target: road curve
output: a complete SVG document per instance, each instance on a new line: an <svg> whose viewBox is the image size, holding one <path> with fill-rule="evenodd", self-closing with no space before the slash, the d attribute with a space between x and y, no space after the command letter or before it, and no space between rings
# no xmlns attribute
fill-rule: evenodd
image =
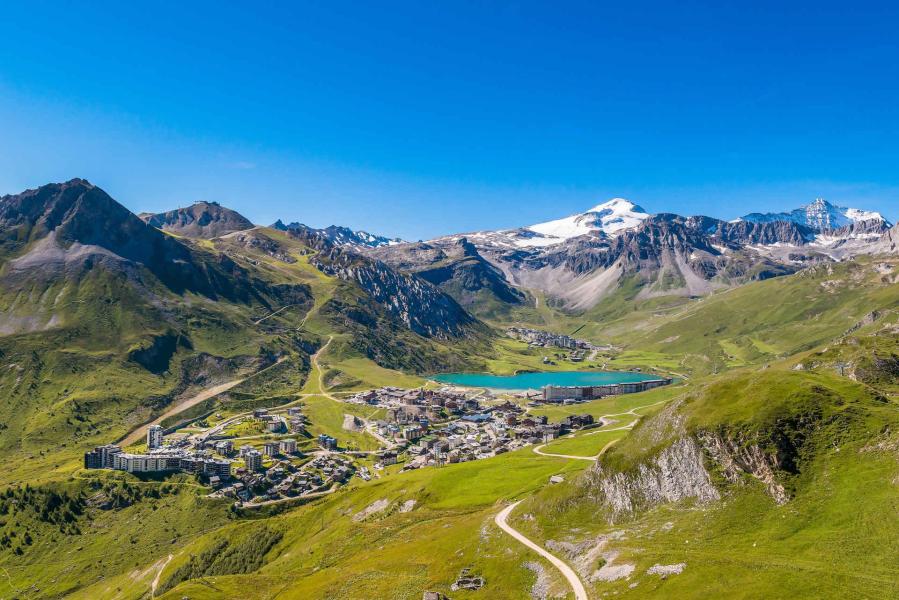
<svg viewBox="0 0 899 600"><path fill-rule="evenodd" d="M533 448L533 452L539 455L548 457L561 458L571 459L584 460L592 462L596 460L596 457L590 457L570 455L549 453L541 451L546 444L542 444Z"/></svg>
<svg viewBox="0 0 899 600"><path fill-rule="evenodd" d="M575 571L563 561L547 551L537 544L529 539L507 524L507 519L511 511L522 501L518 501L505 508L496 515L495 519L495 523L505 532L527 547L533 550L545 558L557 568L567 580L574 591L576 600L588 600L588 595L581 581Z"/></svg>

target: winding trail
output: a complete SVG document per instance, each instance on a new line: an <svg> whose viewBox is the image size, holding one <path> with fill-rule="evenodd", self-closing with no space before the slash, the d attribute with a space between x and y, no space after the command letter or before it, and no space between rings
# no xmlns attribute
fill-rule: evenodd
<svg viewBox="0 0 899 600"><path fill-rule="evenodd" d="M332 394L328 392L324 384L324 372L319 362L320 355L324 353L335 336L331 335L328 340L316 353L312 355L310 361L313 367L318 373L318 390L317 394L329 399L342 405L346 405L343 401ZM389 450L395 447L396 443L391 441L377 433L374 428L374 424L367 419L357 415L352 415L356 418L360 419L363 424L361 431L368 434ZM376 453L380 451L371 451L371 453ZM316 395L314 393L309 395Z"/></svg>
<svg viewBox="0 0 899 600"><path fill-rule="evenodd" d="M519 501L510 505L498 513L495 518L495 522L498 527L524 545L537 553L546 559L558 569L567 580L574 592L576 600L588 600L588 596L583 584L577 574L569 565L534 542L510 526L507 522L508 516L521 501Z"/></svg>

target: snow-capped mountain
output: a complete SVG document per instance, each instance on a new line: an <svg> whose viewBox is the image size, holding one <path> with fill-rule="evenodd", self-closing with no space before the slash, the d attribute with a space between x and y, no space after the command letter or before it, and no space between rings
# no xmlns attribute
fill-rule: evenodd
<svg viewBox="0 0 899 600"><path fill-rule="evenodd" d="M332 225L322 229L313 228L296 222L285 225L280 219L271 226L275 229L309 231L321 235L330 241L340 246L345 246L358 249L373 248L398 244L404 242L399 238L389 238L360 230L355 231L347 227Z"/></svg>
<svg viewBox="0 0 899 600"><path fill-rule="evenodd" d="M608 236L613 236L623 230L635 228L650 215L640 207L625 199L615 198L598 205L583 213L572 215L564 218L525 227L525 230L539 234L539 237L526 238L518 245L525 246L549 246L583 235L603 233Z"/></svg>
<svg viewBox="0 0 899 600"><path fill-rule="evenodd" d="M651 216L640 207L629 201L621 198L615 198L598 205L586 211L559 219L518 228L494 231L486 231L446 236L438 239L456 242L464 237L477 245L486 245L501 248L535 249L553 247L583 236L599 238L612 238L625 231L635 228Z"/></svg>
<svg viewBox="0 0 899 600"><path fill-rule="evenodd" d="M759 223L781 221L790 221L807 227L817 232L831 231L858 223L867 222L882 223L887 229L890 225L882 215L877 212L836 206L822 198L818 198L814 202L788 212L776 213L751 213L737 220L741 220Z"/></svg>

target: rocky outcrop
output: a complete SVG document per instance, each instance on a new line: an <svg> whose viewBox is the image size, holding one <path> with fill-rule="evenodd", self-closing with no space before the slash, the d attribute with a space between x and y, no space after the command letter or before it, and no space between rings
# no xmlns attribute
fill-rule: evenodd
<svg viewBox="0 0 899 600"><path fill-rule="evenodd" d="M412 273L441 288L463 306L476 310L483 305L485 299L491 298L501 303L521 304L526 296L507 281L503 273L480 254L475 245L464 237L451 243L436 245L422 243L386 246L373 250L370 254L394 268Z"/></svg>
<svg viewBox="0 0 899 600"><path fill-rule="evenodd" d="M899 225L895 225L883 233L879 239L873 244L872 251L873 254L895 254L899 253Z"/></svg>
<svg viewBox="0 0 899 600"><path fill-rule="evenodd" d="M417 277L396 272L384 264L333 247L329 252L316 255L309 261L325 274L356 283L373 299L386 308L389 313L404 323L410 330L423 336L443 339L462 337L478 322L467 313L451 298L432 285Z"/></svg>
<svg viewBox="0 0 899 600"><path fill-rule="evenodd" d="M784 504L789 498L783 486L777 481L774 470L778 467L777 460L764 452L758 444L743 444L736 440L725 438L719 435L708 432L703 432L698 435L704 449L715 462L726 479L732 483L741 483L743 475L750 475L763 483L769 495L779 504Z"/></svg>
<svg viewBox="0 0 899 600"><path fill-rule="evenodd" d="M621 516L664 503L694 500L700 503L706 503L720 499L720 494L713 484L704 464L702 450L692 437L681 437L648 462L640 464L632 473L609 473L599 462L587 472L587 485L598 492L601 502L607 507L610 520L614 521Z"/></svg>
<svg viewBox="0 0 899 600"><path fill-rule="evenodd" d="M440 339L461 338L475 333L487 331L487 327L468 313L452 298L430 283L414 275L400 272L380 261L335 244L313 231L306 229L288 229L289 233L317 252L308 261L323 273L357 285L390 315L412 331L422 336Z"/></svg>

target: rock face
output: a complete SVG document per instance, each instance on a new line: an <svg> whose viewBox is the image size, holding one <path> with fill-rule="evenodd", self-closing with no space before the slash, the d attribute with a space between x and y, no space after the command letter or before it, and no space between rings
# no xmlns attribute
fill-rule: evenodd
<svg viewBox="0 0 899 600"><path fill-rule="evenodd" d="M599 462L587 472L588 486L599 491L602 501L609 508L610 520L614 520L623 515L664 503L693 499L702 504L720 499L720 493L712 484L709 474L704 465L702 452L696 441L689 437L682 437L670 445L649 463L639 465L635 473L607 473Z"/></svg>
<svg viewBox="0 0 899 600"><path fill-rule="evenodd" d="M310 259L311 264L327 275L357 284L369 296L412 331L423 336L440 339L459 338L486 331L486 326L466 312L455 300L430 283L416 276L400 272L381 262L335 244L315 232L307 230L289 230L289 233L317 251Z"/></svg>
<svg viewBox="0 0 899 600"><path fill-rule="evenodd" d="M895 254L899 253L899 225L896 225L883 233L879 239L873 244L872 253L875 254Z"/></svg>
<svg viewBox="0 0 899 600"><path fill-rule="evenodd" d="M757 444L746 445L719 435L703 432L699 435L703 446L713 460L717 463L727 480L733 483L739 483L743 474L748 474L763 482L768 493L778 504L785 504L789 498L783 486L776 480L774 470L776 466L775 460L765 454Z"/></svg>
<svg viewBox="0 0 899 600"><path fill-rule="evenodd" d="M250 221L235 211L225 208L214 202L197 202L189 207L180 208L157 214L141 213L140 218L150 225L164 231L187 237L208 239L220 236L228 233L250 229L255 226Z"/></svg>
<svg viewBox="0 0 899 600"><path fill-rule="evenodd" d="M463 237L455 242L438 246L425 243L419 243L384 246L373 251L370 255L399 270L412 273L439 287L455 298L461 305L469 309L477 310L490 300L501 303L516 305L524 303L525 295L507 282L501 270L485 259L473 244Z"/></svg>
<svg viewBox="0 0 899 600"><path fill-rule="evenodd" d="M835 206L823 198L817 198L814 202L788 212L776 213L752 213L742 217L742 220L760 223L765 222L793 222L818 232L834 231L856 223L868 222L867 227L874 227L876 222L889 228L889 223L877 212Z"/></svg>

